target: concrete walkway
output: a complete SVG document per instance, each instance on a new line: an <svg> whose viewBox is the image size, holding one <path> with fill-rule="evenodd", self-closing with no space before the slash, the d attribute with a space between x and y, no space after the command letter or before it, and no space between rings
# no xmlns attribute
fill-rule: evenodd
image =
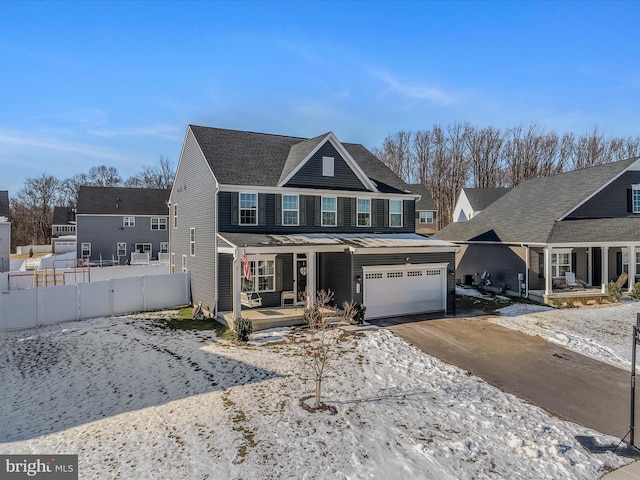
<svg viewBox="0 0 640 480"><path fill-rule="evenodd" d="M630 373L557 346L538 337L531 336L490 323L486 317L421 320L418 316L408 319L386 319L370 322L390 329L397 335L429 354L470 372L491 384L541 407L559 417L618 438L625 436L629 429L630 403ZM640 479L640 463L635 462L606 476L607 480ZM640 388L636 397L636 443L640 435Z"/></svg>

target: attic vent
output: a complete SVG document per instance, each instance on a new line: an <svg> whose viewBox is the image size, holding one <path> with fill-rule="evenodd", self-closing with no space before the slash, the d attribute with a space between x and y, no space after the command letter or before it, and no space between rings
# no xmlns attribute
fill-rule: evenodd
<svg viewBox="0 0 640 480"><path fill-rule="evenodd" d="M323 171L322 175L325 176L333 177L334 175L334 157L329 157L323 156Z"/></svg>

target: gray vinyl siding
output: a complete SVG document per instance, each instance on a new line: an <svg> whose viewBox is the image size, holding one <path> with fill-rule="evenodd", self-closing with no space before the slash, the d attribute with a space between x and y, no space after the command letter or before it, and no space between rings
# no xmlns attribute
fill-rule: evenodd
<svg viewBox="0 0 640 480"><path fill-rule="evenodd" d="M300 169L286 184L287 187L302 187L327 188L343 190L366 191L367 190L343 158L339 155L337 151L330 142L326 142ZM334 158L334 177L322 176L323 162L323 156Z"/></svg>
<svg viewBox="0 0 640 480"><path fill-rule="evenodd" d="M347 252L327 252L318 254L318 290L330 291L334 293L334 299L336 306L340 307L344 302L353 299L353 294L355 290L355 277L352 273L352 265L353 255Z"/></svg>
<svg viewBox="0 0 640 480"><path fill-rule="evenodd" d="M82 243L91 243L91 261L99 261L102 257L103 261L118 260L117 253L117 243L126 242L126 256L129 261L136 243L152 243L152 250L151 259L157 259L160 243L169 241L169 230L151 230L151 218L158 218L158 215L150 216L125 215L77 215L76 219L77 243L77 256L81 256ZM123 217L135 217L135 227L123 227Z"/></svg>
<svg viewBox="0 0 640 480"><path fill-rule="evenodd" d="M319 196L309 195L300 195L300 204L304 203L304 215L300 210L300 223L296 226L282 226L280 221L276 221L276 212L280 212L280 208L275 204L281 197L275 194L261 194L258 199L264 203L265 221L263 225L238 225L234 220L238 214L233 206L234 202L233 197L239 193L221 191L218 197L219 212L218 227L220 232L247 233L285 234L322 233L413 233L415 229L415 201L407 199L403 200L403 227L388 227L388 218L385 222L385 215L388 215L388 208L384 208L388 199L373 199L372 212L376 214L371 227L359 227L353 224L352 203L352 198L339 196L338 201L340 203L337 214L342 216L338 220L336 226L322 226L316 223L318 219L316 201ZM264 209L259 203L258 210ZM326 196L336 196L330 193ZM247 192L252 190L248 187Z"/></svg>
<svg viewBox="0 0 640 480"><path fill-rule="evenodd" d="M637 215L628 211L627 204L627 191L634 184L640 184L640 171L627 171L604 189L580 207L567 218L572 219L597 218L617 218Z"/></svg>
<svg viewBox="0 0 640 480"><path fill-rule="evenodd" d="M504 245L489 245L467 244L458 256L456 270L456 276L463 281L466 275L480 275L485 271L489 273L492 285L499 288L504 286L509 290L518 291L518 273L526 274L526 251L524 247L512 247Z"/></svg>
<svg viewBox="0 0 640 480"><path fill-rule="evenodd" d="M170 199L171 205L169 222L170 252L175 254L175 271L181 271L182 256L187 255L187 269L190 273L192 300L196 304L201 302L204 309L213 313L216 305L215 288L216 263L215 246L216 208L215 179L190 130L188 129ZM189 236L191 227L196 227L196 256L190 256ZM178 205L178 228L174 230L173 205Z"/></svg>
<svg viewBox="0 0 640 480"><path fill-rule="evenodd" d="M10 271L10 246L11 228L11 224L2 222L0 225L0 272Z"/></svg>
<svg viewBox="0 0 640 480"><path fill-rule="evenodd" d="M447 312L455 312L455 274L450 274L449 271L454 271L455 261L455 252L443 252L441 253L418 253L386 254L353 255L353 277L355 285L355 276L359 275L364 278L362 267L367 266L402 265L407 264L407 256L410 264L444 263L448 263L447 284ZM355 286L353 288L353 299L358 303L363 303L363 290L361 286L360 293L355 293Z"/></svg>
<svg viewBox="0 0 640 480"><path fill-rule="evenodd" d="M281 306L281 295L282 291L293 290L293 254L278 254L276 257L276 276L282 275L282 289L278 289L273 292L258 292L262 300L262 308L277 307ZM218 258L219 270L218 274L219 290L218 308L220 312L232 311L233 307L232 280L233 258L232 254L219 254ZM243 305L242 310L250 309Z"/></svg>

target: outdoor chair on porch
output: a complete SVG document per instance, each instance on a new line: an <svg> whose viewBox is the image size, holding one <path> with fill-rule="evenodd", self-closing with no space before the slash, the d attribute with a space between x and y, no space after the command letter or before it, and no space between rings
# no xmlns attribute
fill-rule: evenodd
<svg viewBox="0 0 640 480"><path fill-rule="evenodd" d="M565 282L566 286L570 289L572 289L575 287L585 288L587 283L583 281L576 278L575 272L566 272L565 275Z"/></svg>

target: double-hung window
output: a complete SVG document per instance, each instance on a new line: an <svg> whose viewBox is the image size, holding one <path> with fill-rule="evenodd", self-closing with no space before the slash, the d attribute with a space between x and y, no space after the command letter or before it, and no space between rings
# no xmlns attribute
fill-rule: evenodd
<svg viewBox="0 0 640 480"><path fill-rule="evenodd" d="M135 217L123 217L123 226L126 227L135 227Z"/></svg>
<svg viewBox="0 0 640 480"><path fill-rule="evenodd" d="M357 198L357 226L371 226L371 199L367 199Z"/></svg>
<svg viewBox="0 0 640 480"><path fill-rule="evenodd" d="M640 185L632 185L632 212L635 213L640 213Z"/></svg>
<svg viewBox="0 0 640 480"><path fill-rule="evenodd" d="M117 245L117 255L120 257L126 257L126 242L118 242Z"/></svg>
<svg viewBox="0 0 640 480"><path fill-rule="evenodd" d="M258 197L257 193L239 193L239 221L240 225L257 225L258 221Z"/></svg>
<svg viewBox="0 0 640 480"><path fill-rule="evenodd" d="M167 230L167 218L165 217L152 217L151 220L151 230Z"/></svg>
<svg viewBox="0 0 640 480"><path fill-rule="evenodd" d="M403 227L403 200L389 200L389 226L394 227Z"/></svg>
<svg viewBox="0 0 640 480"><path fill-rule="evenodd" d="M322 197L321 202L321 226L337 226L337 197Z"/></svg>
<svg viewBox="0 0 640 480"><path fill-rule="evenodd" d="M243 284L242 288L246 291L248 290L262 292L275 291L275 257L273 257L262 259L252 259L248 258L249 267L251 274L251 278L247 279L244 275L242 279Z"/></svg>
<svg viewBox="0 0 640 480"><path fill-rule="evenodd" d="M190 256L195 256L196 240L196 231L195 227L191 227L190 230Z"/></svg>
<svg viewBox="0 0 640 480"><path fill-rule="evenodd" d="M571 254L570 250L565 252L553 252L551 260L551 269L553 277L564 277L567 272L571 271Z"/></svg>
<svg viewBox="0 0 640 480"><path fill-rule="evenodd" d="M179 205L175 204L173 206L173 228L176 229L178 228L178 206Z"/></svg>
<svg viewBox="0 0 640 480"><path fill-rule="evenodd" d="M290 195L282 194L282 225L292 225L297 226L299 223L299 199L298 195Z"/></svg>
<svg viewBox="0 0 640 480"><path fill-rule="evenodd" d="M91 243L86 242L88 243L81 243L81 257L84 258L91 257Z"/></svg>
<svg viewBox="0 0 640 480"><path fill-rule="evenodd" d="M434 212L432 211L420 211L419 214L419 223L422 224L433 224L434 222Z"/></svg>

